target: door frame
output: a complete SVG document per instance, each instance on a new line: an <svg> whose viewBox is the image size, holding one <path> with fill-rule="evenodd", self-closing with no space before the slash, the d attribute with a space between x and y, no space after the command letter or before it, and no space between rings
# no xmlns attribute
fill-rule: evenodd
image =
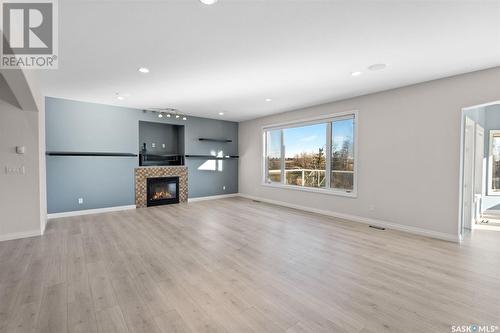
<svg viewBox="0 0 500 333"><path fill-rule="evenodd" d="M462 232L464 228L472 229L473 221L473 216L475 181L474 177L475 171L475 150L476 128L477 122L468 116L464 116L464 145L463 154L464 152L463 161L463 184L462 188L463 192L462 203ZM465 206L466 201L468 204L467 209L464 210ZM464 192L466 185L468 185L467 190ZM469 151L466 150L468 146Z"/></svg>
<svg viewBox="0 0 500 333"><path fill-rule="evenodd" d="M474 222L471 226L471 230L475 228L479 222L476 218L478 212L481 219L484 196L487 195L486 187L486 181L488 177L485 173L485 168L487 167L487 163L485 163L485 156L487 160L489 160L489 156L485 154L486 131L485 128L476 122L475 128L474 139L475 140L474 144L475 148L474 155L474 179L473 183L474 187L473 189L474 217ZM479 212L476 211L478 205L476 199L479 194L481 198L479 205ZM482 139L478 140L480 133Z"/></svg>
<svg viewBox="0 0 500 333"><path fill-rule="evenodd" d="M459 207L458 216L458 222L457 226L459 238L459 242L463 240L464 227L463 218L463 200L464 196L463 189L464 165L464 159L465 137L465 112L469 110L493 105L500 104L500 100L469 106L461 109L460 118L461 116L460 135L460 145L459 164L460 168L459 173L459 202L458 209Z"/></svg>

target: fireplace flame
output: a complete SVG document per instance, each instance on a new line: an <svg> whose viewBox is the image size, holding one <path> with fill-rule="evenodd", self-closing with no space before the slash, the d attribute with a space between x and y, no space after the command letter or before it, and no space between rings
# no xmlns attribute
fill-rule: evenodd
<svg viewBox="0 0 500 333"><path fill-rule="evenodd" d="M156 191L158 192L154 192L152 196L152 200L157 200L168 199L173 197L172 194L166 191Z"/></svg>

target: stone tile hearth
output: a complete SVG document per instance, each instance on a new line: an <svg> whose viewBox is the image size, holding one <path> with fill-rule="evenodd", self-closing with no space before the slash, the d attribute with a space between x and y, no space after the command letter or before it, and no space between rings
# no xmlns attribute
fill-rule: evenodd
<svg viewBox="0 0 500 333"><path fill-rule="evenodd" d="M135 168L135 203L137 208L147 207L147 178L164 177L179 177L179 202L187 202L188 196L188 183L187 166L166 166L164 167L143 167Z"/></svg>

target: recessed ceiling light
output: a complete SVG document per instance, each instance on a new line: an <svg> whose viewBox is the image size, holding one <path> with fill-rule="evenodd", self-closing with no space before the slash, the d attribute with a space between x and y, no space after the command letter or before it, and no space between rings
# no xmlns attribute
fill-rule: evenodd
<svg viewBox="0 0 500 333"><path fill-rule="evenodd" d="M378 64L373 64L368 67L369 70L374 71L382 70L386 68L388 66L385 64L380 63Z"/></svg>
<svg viewBox="0 0 500 333"><path fill-rule="evenodd" d="M181 116L177 114L176 113L175 118L179 118Z"/></svg>
<svg viewBox="0 0 500 333"><path fill-rule="evenodd" d="M138 67L138 71L142 73L149 73L150 71L149 69L144 67L140 67L139 69Z"/></svg>
<svg viewBox="0 0 500 333"><path fill-rule="evenodd" d="M200 2L206 5L211 5L215 4L218 0L200 0Z"/></svg>
<svg viewBox="0 0 500 333"><path fill-rule="evenodd" d="M167 116L169 119L171 116L171 114L167 113L166 117Z"/></svg>
<svg viewBox="0 0 500 333"><path fill-rule="evenodd" d="M266 98L265 100L266 102L270 102L273 100L270 98Z"/></svg>
<svg viewBox="0 0 500 333"><path fill-rule="evenodd" d="M221 116L225 115L224 114L224 112L219 112L218 114Z"/></svg>
<svg viewBox="0 0 500 333"><path fill-rule="evenodd" d="M352 72L351 75L354 76L358 76L362 74L362 72L360 71L354 71L356 72Z"/></svg>
<svg viewBox="0 0 500 333"><path fill-rule="evenodd" d="M130 95L131 94L127 93L116 92L115 95L117 99L121 101L130 96Z"/></svg>
<svg viewBox="0 0 500 333"><path fill-rule="evenodd" d="M163 114L161 113L159 113L158 116L159 118L163 118Z"/></svg>
<svg viewBox="0 0 500 333"><path fill-rule="evenodd" d="M186 121L187 119L188 118L184 116L182 119L182 120Z"/></svg>

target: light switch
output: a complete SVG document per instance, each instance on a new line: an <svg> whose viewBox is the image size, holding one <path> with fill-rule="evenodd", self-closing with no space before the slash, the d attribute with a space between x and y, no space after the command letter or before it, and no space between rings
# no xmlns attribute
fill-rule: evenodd
<svg viewBox="0 0 500 333"><path fill-rule="evenodd" d="M18 167L13 167L5 166L5 174L16 175L25 175L26 173L25 167L24 166Z"/></svg>

